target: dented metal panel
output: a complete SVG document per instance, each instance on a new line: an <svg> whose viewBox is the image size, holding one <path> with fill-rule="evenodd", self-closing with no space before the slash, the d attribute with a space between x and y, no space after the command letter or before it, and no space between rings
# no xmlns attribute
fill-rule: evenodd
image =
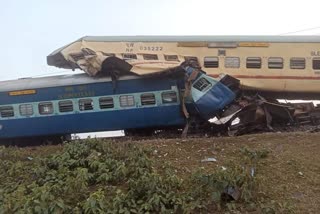
<svg viewBox="0 0 320 214"><path fill-rule="evenodd" d="M208 76L202 71L200 71L195 68L188 66L185 67L187 76L192 79L191 96L194 103L195 108L197 109L198 113L203 119L208 120L214 116L223 109L235 99L236 95L234 92L222 83Z"/></svg>

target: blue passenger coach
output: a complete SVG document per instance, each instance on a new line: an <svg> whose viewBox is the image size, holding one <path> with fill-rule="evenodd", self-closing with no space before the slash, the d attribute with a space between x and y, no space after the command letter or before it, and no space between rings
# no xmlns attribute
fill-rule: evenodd
<svg viewBox="0 0 320 214"><path fill-rule="evenodd" d="M185 119L181 112L180 100L178 86L178 81L174 79L160 79L140 78L136 76L124 76L119 79L115 88L110 78L106 77L94 78L90 77L86 74L76 74L38 78L31 78L7 81L1 82L0 89L0 139L20 138L33 136L62 136L68 134L85 132L114 130L150 127L156 127L181 126L185 125Z"/></svg>

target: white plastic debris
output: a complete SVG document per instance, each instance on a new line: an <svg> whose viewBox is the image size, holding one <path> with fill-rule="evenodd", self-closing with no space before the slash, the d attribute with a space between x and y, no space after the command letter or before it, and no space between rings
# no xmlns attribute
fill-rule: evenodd
<svg viewBox="0 0 320 214"><path fill-rule="evenodd" d="M250 173L252 177L254 176L255 172L255 168L253 166L250 170Z"/></svg>
<svg viewBox="0 0 320 214"><path fill-rule="evenodd" d="M200 161L202 162L216 162L217 160L215 158L211 157L212 158L207 158Z"/></svg>

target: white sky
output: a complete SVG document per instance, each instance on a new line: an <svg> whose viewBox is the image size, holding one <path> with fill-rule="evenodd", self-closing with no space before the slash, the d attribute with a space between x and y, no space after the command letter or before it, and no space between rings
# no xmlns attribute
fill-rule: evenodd
<svg viewBox="0 0 320 214"><path fill-rule="evenodd" d="M0 10L0 22L1 30L0 39L1 43L0 60L1 65L0 76L0 81L3 80L52 74L62 74L64 70L46 66L46 56L56 49L86 35L224 35L277 35L311 28L315 29L298 32L294 34L307 35L320 35L320 23L319 19L320 1L312 0L296 1L266 0L262 1L254 0L221 0L217 1L211 0L6 0L2 0Z"/></svg>
<svg viewBox="0 0 320 214"><path fill-rule="evenodd" d="M320 2L311 0L295 1L266 0L262 1L254 0L221 0L217 1L211 0L92 0L14 0L6 1L2 0L0 10L0 20L1 32L0 36L1 46L0 58L1 60L0 81L8 79L62 73L63 70L47 66L46 61L46 56L56 49L85 35L276 35L311 28L317 28L313 30L303 31L295 34L315 35L320 34L319 9Z"/></svg>

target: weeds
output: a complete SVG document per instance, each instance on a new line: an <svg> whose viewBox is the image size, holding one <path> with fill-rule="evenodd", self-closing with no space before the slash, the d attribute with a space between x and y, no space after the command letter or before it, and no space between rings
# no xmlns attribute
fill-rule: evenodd
<svg viewBox="0 0 320 214"><path fill-rule="evenodd" d="M272 213L273 209L277 210L277 207L260 204L255 195L257 186L255 177L251 173L250 169L257 166L259 159L266 157L268 152L251 151L246 149L240 151L243 157L243 165L231 165L225 170L219 170L212 174L206 174L200 171L194 174L190 178L183 180L177 176L172 167L166 165L161 169L155 170L151 156L151 152L131 144L117 144L94 139L89 139L85 141L79 141L65 144L62 151L45 157L30 160L21 158L17 149L9 148L0 148L0 197L0 213L196 213L200 211L209 212L216 210L237 211L250 206L267 213ZM241 195L239 200L233 201L223 196L228 188L239 191ZM284 209L286 205L279 205L278 208Z"/></svg>

